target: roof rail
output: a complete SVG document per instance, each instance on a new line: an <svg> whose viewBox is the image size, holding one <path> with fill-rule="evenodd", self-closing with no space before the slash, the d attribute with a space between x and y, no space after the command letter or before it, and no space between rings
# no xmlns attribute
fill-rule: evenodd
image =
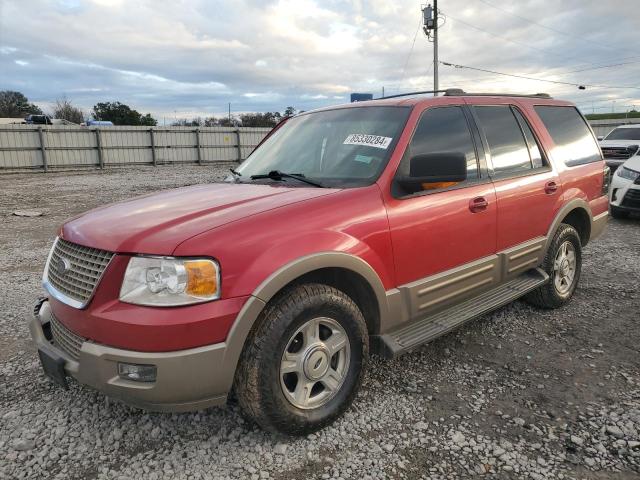
<svg viewBox="0 0 640 480"><path fill-rule="evenodd" d="M445 96L458 96L462 95L469 96L492 96L515 97L525 97L544 98L549 99L553 98L549 94L545 93L525 94L503 93L485 93L466 92L460 89L448 89L445 94Z"/></svg>
<svg viewBox="0 0 640 480"><path fill-rule="evenodd" d="M447 89L439 90L419 91L411 92L386 96L378 98L378 100L385 99L419 95L439 93L444 93L444 96L492 96L515 97L527 97L551 99L552 97L546 93L525 94L503 93L483 93L465 92L464 90L457 88L451 88Z"/></svg>
<svg viewBox="0 0 640 480"><path fill-rule="evenodd" d="M378 98L378 100L384 99L401 97L408 96L428 94L441 93L448 94L448 92L452 92L455 94L465 94L461 89L443 89L441 90L417 91L385 96Z"/></svg>

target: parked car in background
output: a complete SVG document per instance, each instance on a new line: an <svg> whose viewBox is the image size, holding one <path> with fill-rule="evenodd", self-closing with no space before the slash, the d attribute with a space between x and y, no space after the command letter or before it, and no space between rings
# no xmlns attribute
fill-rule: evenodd
<svg viewBox="0 0 640 480"><path fill-rule="evenodd" d="M101 126L99 127L108 126L113 126L114 124L110 121L90 120L89 120L82 125L89 126Z"/></svg>
<svg viewBox="0 0 640 480"><path fill-rule="evenodd" d="M129 404L155 411L189 411L224 404L232 391L247 416L267 429L301 435L328 425L348 408L359 389L370 350L388 359L409 352L474 318L522 297L541 308L558 308L571 300L580 280L582 248L601 234L607 224L609 174L591 128L573 104L540 94L530 96L473 94L451 89L442 97L404 96L331 107L297 115L281 123L223 183L185 187L106 206L68 220L59 230L45 266L43 283L47 296L37 305L29 323L45 373L64 387L68 376Z"/></svg>
<svg viewBox="0 0 640 480"><path fill-rule="evenodd" d="M24 123L28 124L43 125L52 125L53 123L52 118L47 115L37 115L31 114L33 115L29 115L24 119Z"/></svg>
<svg viewBox="0 0 640 480"><path fill-rule="evenodd" d="M600 142L601 147L606 164L610 167L613 172L621 165L631 157L635 155L640 155L640 125L622 125L617 127L607 134Z"/></svg>
<svg viewBox="0 0 640 480"><path fill-rule="evenodd" d="M610 204L610 211L613 218L625 218L631 213L640 213L640 155L634 155L620 166L612 177L609 196Z"/></svg>

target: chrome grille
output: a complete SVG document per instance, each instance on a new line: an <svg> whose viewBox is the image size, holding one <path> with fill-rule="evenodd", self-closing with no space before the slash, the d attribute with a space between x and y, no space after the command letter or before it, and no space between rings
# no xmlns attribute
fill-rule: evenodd
<svg viewBox="0 0 640 480"><path fill-rule="evenodd" d="M610 159L621 159L625 160L629 158L635 154L638 149L638 145L634 145L626 147L602 147L603 157Z"/></svg>
<svg viewBox="0 0 640 480"><path fill-rule="evenodd" d="M53 344L65 352L75 360L79 359L80 350L85 339L72 332L56 319L52 314L50 319Z"/></svg>
<svg viewBox="0 0 640 480"><path fill-rule="evenodd" d="M88 303L99 280L114 254L111 252L79 245L58 238L51 252L45 273L45 288L48 284L56 291L49 291L53 296L66 303L77 308L82 308Z"/></svg>

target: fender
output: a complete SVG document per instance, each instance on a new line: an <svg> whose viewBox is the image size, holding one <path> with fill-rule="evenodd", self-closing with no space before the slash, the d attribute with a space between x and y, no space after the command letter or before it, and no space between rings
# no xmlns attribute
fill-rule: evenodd
<svg viewBox="0 0 640 480"><path fill-rule="evenodd" d="M553 238L564 218L572 211L576 209L581 209L587 214L590 220L590 236L593 223L593 218L589 204L584 200L580 198L574 198L567 203L558 211L547 233L542 255L541 258L544 258Z"/></svg>
<svg viewBox="0 0 640 480"><path fill-rule="evenodd" d="M342 268L353 271L363 277L372 288L376 296L381 317L386 317L388 310L386 299L386 291L377 273L366 261L354 255L342 252L319 252L302 257L289 263L277 270L259 285L252 294L266 303L272 298L287 284L305 274L324 268Z"/></svg>
<svg viewBox="0 0 640 480"><path fill-rule="evenodd" d="M258 286L242 308L227 337L223 364L216 367L220 380L220 393L225 394L231 390L238 361L246 340L259 315L268 302L284 287L292 281L307 273L324 268L341 268L349 270L363 277L370 285L376 297L380 314L380 325L386 324L389 314L389 309L385 289L378 275L372 267L362 259L354 255L340 252L318 252L297 259L283 266L274 272Z"/></svg>

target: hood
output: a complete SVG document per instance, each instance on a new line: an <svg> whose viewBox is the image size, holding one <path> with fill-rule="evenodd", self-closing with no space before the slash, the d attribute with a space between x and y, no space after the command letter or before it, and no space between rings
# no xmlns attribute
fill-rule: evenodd
<svg viewBox="0 0 640 480"><path fill-rule="evenodd" d="M193 236L245 217L293 203L337 192L337 189L309 188L291 188L282 186L243 184L208 184L169 190L95 209L70 220L62 226L62 237L67 240L82 245L120 253L140 253L162 255L170 255L181 242Z"/></svg>
<svg viewBox="0 0 640 480"><path fill-rule="evenodd" d="M599 143L601 148L612 147L626 147L634 145L636 146L640 146L640 140L601 140Z"/></svg>
<svg viewBox="0 0 640 480"><path fill-rule="evenodd" d="M640 173L640 157L639 155L635 155L625 162L622 166Z"/></svg>

